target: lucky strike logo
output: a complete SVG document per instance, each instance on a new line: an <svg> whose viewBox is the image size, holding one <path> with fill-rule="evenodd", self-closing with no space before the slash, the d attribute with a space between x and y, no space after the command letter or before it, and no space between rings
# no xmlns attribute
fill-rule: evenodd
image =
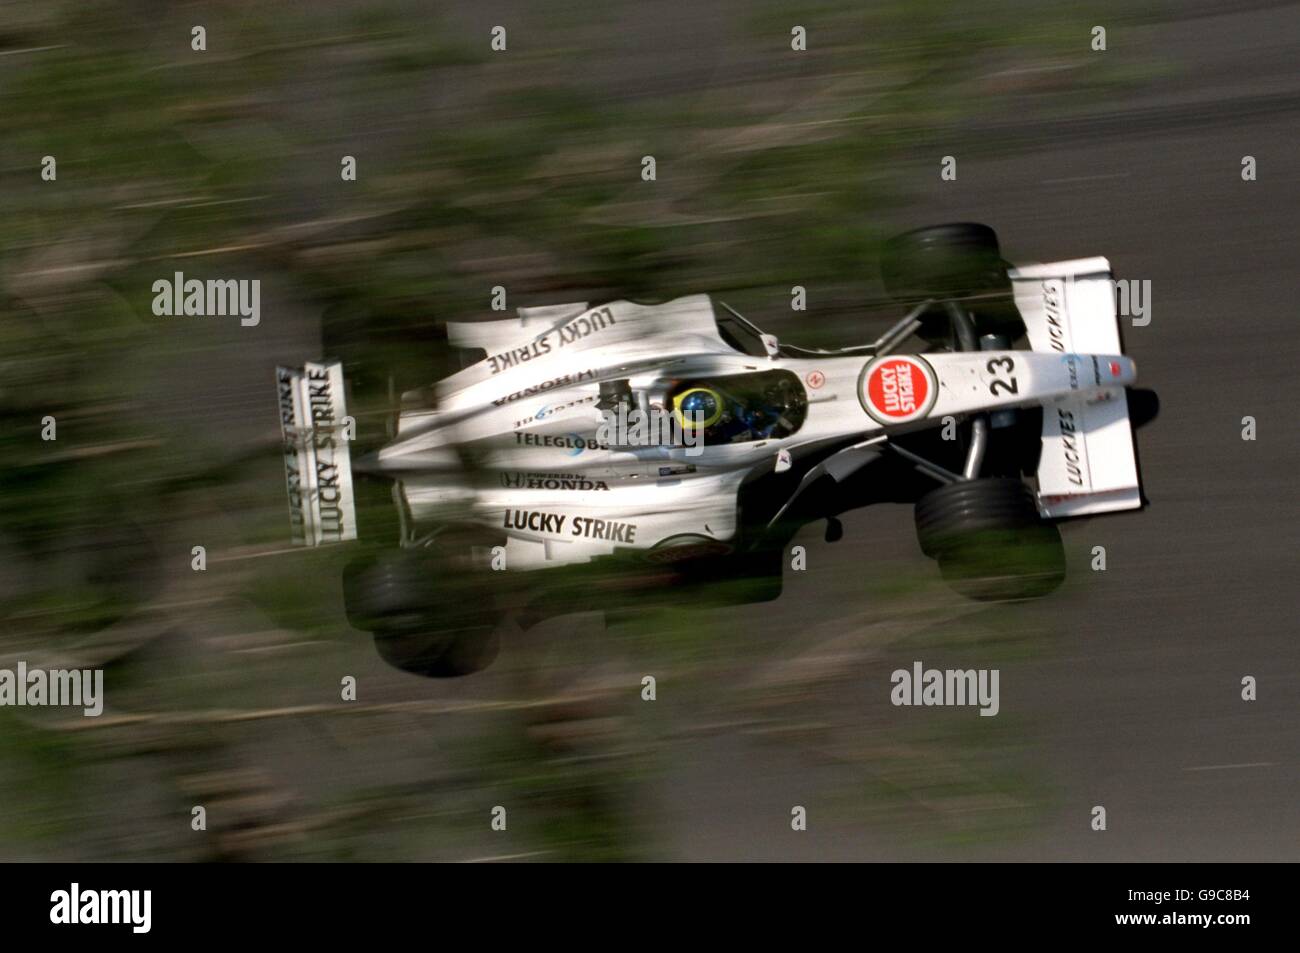
<svg viewBox="0 0 1300 953"><path fill-rule="evenodd" d="M864 368L860 389L860 398L867 413L880 423L889 424L903 423L919 418L929 411L937 395L937 383L934 373L927 363L916 357L894 356L877 359Z"/></svg>

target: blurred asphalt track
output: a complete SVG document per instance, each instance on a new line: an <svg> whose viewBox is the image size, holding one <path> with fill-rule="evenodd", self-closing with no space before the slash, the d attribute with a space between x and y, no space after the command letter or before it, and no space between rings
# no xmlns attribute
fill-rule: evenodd
<svg viewBox="0 0 1300 953"><path fill-rule="evenodd" d="M847 514L843 541L825 544L814 525L797 540L809 547L809 572L788 574L780 601L725 613L717 621L787 645L788 667L738 676L774 682L771 720L736 731L702 703L691 727L662 731L656 773L639 808L652 821L651 857L704 860L1300 860L1300 645L1297 638L1297 397L1300 361L1296 148L1300 120L1300 3L1178 4L1173 15L1134 20L1110 32L1108 56L1141 54L1176 66L1169 76L1067 116L1021 114L1008 96L1006 112L910 148L906 213L890 223L900 229L945 221L981 220L996 227L1013 262L1107 255L1118 277L1152 281L1152 322L1123 332L1143 386L1159 395L1160 415L1137 436L1147 510L1065 526L1071 579L1060 592L1035 604L988 608L947 597L933 612L885 613L855 581L935 573L916 549L909 506L880 506ZM412 719L407 749L379 751L329 742L329 729L268 729L257 744L266 762L296 788L363 782L385 759L436 760L460 723L452 715L442 727ZM315 327L309 318L262 329L263 350L245 349L247 365L196 373L190 386L210 389L207 423L230 428L232 441L267 430L271 363L315 358ZM696 23L660 20L650 5L635 5L626 28L645 32L636 84L591 76L619 96L648 96L718 78L693 55L726 20L700 12ZM928 666L1001 668L1001 715L985 720L968 711L890 708L889 672L919 658ZM495 673L450 683L424 682L389 671L359 633L348 657L372 701L428 698L457 702L501 698L513 689ZM1011 785L975 785L976 795L929 804L925 792L952 774L982 777L969 752L1003 758L1032 774ZM870 776L873 758L915 744L924 783ZM891 788L913 791L899 830L863 819L861 802L889 798ZM597 670L609 664L590 619L552 625L553 635L587 642ZM829 666L837 670L811 711L782 693ZM986 730L996 744L945 742L946 765L918 738L930 723L955 739ZM1008 830L986 829L963 841L962 810L1017 818ZM797 321L818 320L815 288L807 316L749 315L797 343ZM487 831L460 856L511 854ZM787 822L794 803L809 807L809 830L795 835ZM836 313L844 344L865 338L860 323ZM958 181L939 182L939 156L958 157ZM1090 549L1106 547L1107 572L1089 572ZM1259 701L1241 701L1240 679L1258 678ZM1108 831L1089 830L1093 805L1107 808ZM1243 155L1258 159L1258 182L1241 181ZM764 65L734 64L737 82L761 76ZM1244 414L1259 421L1256 442L1239 439ZM522 648L508 640L498 665L507 670ZM664 681L656 707L672 706L672 681ZM483 12L458 14L475 29Z"/></svg>
<svg viewBox="0 0 1300 953"><path fill-rule="evenodd" d="M1184 66L1177 79L1078 117L1007 117L915 154L916 202L905 225L971 220L993 224L1013 262L1107 255L1118 277L1151 280L1154 318L1146 328L1124 327L1126 348L1138 362L1140 385L1158 392L1161 413L1137 437L1148 508L1140 513L1065 525L1073 586L1034 605L983 610L990 631L1042 631L1054 651L1002 665L1003 716L1029 727L1039 768L1063 794L1044 826L1003 843L935 851L811 825L806 836L757 841L744 837L753 812L779 812L806 791L805 769L791 763L779 781L754 775L741 791L750 810L736 806L728 776L748 755L720 742L699 752L698 770L712 766L713 788L681 792L681 851L692 857L887 859L1297 860L1300 842L1300 611L1296 402L1300 379L1296 218L1300 189L1294 167L1300 122L1300 3L1258 3L1217 15L1212 4L1181 4L1182 16L1109 35L1110 50L1129 45ZM762 613L771 624L794 626L819 599L818 579L889 572L912 531L907 507L875 507L847 520L844 541L826 546L809 533L810 560L833 560L833 566L788 584L778 612ZM900 653L859 690L864 706L877 705L888 669L907 666L912 656ZM967 667L974 652L951 651L922 658L928 666ZM936 173L938 154L958 156L958 180L941 184ZM1260 680L1259 701L1240 701L1240 678L1249 674ZM1106 547L1108 571L1091 574L1087 559L1094 544ZM1244 154L1260 161L1259 181L1245 184L1239 174ZM1241 418L1249 413L1260 423L1257 442L1240 440ZM1089 830L1092 805L1107 807L1109 831Z"/></svg>

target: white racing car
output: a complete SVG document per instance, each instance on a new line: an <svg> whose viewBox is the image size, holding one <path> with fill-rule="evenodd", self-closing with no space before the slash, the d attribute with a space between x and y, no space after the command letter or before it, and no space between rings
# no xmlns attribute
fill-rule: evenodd
<svg viewBox="0 0 1300 953"><path fill-rule="evenodd" d="M1121 351L1109 263L1103 257L1014 268L1003 262L991 228L948 224L908 233L886 244L883 266L886 289L911 310L875 342L834 351L801 349L768 336L724 304L701 294L651 306L624 301L520 309L515 319L448 325L451 344L484 352L482 358L435 384L432 401L408 393L385 445L365 455L345 439L344 365L337 363L278 372L295 540L311 544L357 537L355 488L376 476L390 488L400 520L399 545L370 549L344 573L350 622L373 633L382 655L401 668L427 675L455 675L480 668L495 655L497 622L510 609L524 625L543 614L671 600L755 601L779 594L784 549L800 524L827 518L829 540L841 534L835 513L879 499L913 499L920 547L957 591L978 599L1021 599L1051 591L1064 574L1057 520L1143 506L1125 389L1135 382L1135 365ZM629 420L668 422L667 427L611 427Z"/></svg>

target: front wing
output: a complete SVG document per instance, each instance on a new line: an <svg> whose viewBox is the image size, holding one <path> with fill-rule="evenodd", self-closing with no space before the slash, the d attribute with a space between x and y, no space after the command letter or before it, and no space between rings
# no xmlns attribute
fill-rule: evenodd
<svg viewBox="0 0 1300 953"><path fill-rule="evenodd" d="M1043 407L1042 451L1038 472L1039 508L1049 518L1075 517L1142 507L1142 497L1125 388L1115 387L1087 397L1067 397ZM1017 306L1026 326L1033 351L1063 354L1122 354L1110 262L1100 257L1015 268L1010 271Z"/></svg>

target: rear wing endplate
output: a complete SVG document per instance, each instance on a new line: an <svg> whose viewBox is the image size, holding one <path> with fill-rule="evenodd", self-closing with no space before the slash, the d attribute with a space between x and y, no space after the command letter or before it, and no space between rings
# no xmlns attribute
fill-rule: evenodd
<svg viewBox="0 0 1300 953"><path fill-rule="evenodd" d="M283 442L284 469L289 499L292 540L295 545L312 546L355 539L357 534L349 443L355 425L347 415L342 364L306 363L302 369L277 367L277 386Z"/></svg>

